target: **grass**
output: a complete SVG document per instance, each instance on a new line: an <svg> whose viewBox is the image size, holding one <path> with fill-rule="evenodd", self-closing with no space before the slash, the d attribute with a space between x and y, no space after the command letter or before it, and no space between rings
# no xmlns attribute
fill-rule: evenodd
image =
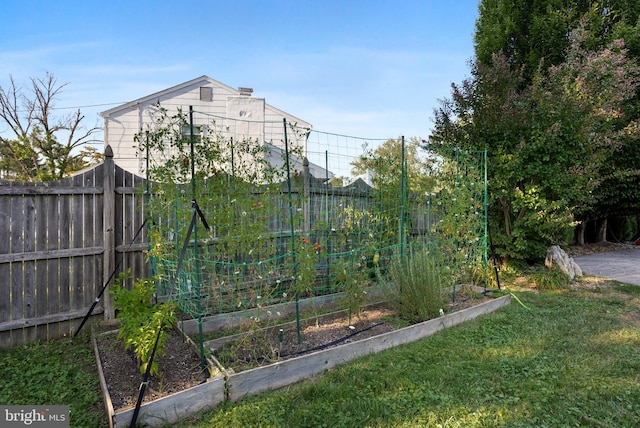
<svg viewBox="0 0 640 428"><path fill-rule="evenodd" d="M527 308L515 302L499 311L417 342L363 358L329 371L317 378L284 389L247 398L237 403L227 403L178 425L182 427L406 427L530 427L550 426L635 427L640 419L640 316L640 288L586 278L575 289L564 288L539 292L524 289L515 293ZM86 427L105 426L104 414L95 409L101 407L96 374L88 340L77 341L64 340L0 351L0 402L4 404L72 404L72 426Z"/></svg>
<svg viewBox="0 0 640 428"><path fill-rule="evenodd" d="M9 349L0 349L0 403L6 405L70 405L70 427L108 427L98 381L94 355L87 332L74 339L64 339L13 347Z"/></svg>
<svg viewBox="0 0 640 428"><path fill-rule="evenodd" d="M515 302L498 312L415 343L367 357L331 371L319 378L276 392L265 393L234 404L226 404L180 425L189 427L248 426L277 427L348 427L427 426L432 427L557 426L635 427L640 419L640 328L640 288L603 282L583 284L584 288L541 292L522 292L517 294L529 310Z"/></svg>

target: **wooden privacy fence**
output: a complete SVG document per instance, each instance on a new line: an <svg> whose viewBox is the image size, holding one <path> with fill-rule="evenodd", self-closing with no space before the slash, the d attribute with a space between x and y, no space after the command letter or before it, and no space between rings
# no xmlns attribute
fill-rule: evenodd
<svg viewBox="0 0 640 428"><path fill-rule="evenodd" d="M130 267L135 277L148 275L148 266L144 258L147 239L144 230L132 244L132 239L144 221L142 187L144 180L114 165L112 148L106 147L104 163L66 179L43 183L25 183L0 180L0 347L62 337L73 333L114 270L116 274ZM106 294L94 310L94 314L112 318L113 312Z"/></svg>

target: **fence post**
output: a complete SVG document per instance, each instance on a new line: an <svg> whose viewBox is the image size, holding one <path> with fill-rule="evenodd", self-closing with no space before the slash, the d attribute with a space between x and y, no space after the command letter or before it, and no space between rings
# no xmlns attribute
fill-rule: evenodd
<svg viewBox="0 0 640 428"><path fill-rule="evenodd" d="M105 157L103 166L104 170L103 197L103 224L104 232L103 275L103 285L109 280L111 274L115 267L115 167L113 157L113 151L109 144L105 149ZM104 320L114 320L115 316L111 297L108 286L103 298L104 312Z"/></svg>

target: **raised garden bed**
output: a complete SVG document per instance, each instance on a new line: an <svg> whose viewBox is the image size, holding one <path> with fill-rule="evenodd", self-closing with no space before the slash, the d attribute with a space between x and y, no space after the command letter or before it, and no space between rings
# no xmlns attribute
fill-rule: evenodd
<svg viewBox="0 0 640 428"><path fill-rule="evenodd" d="M138 422L152 426L175 421L196 413L206 408L213 408L223 401L237 401L249 394L280 388L305 379L358 357L421 339L441 330L494 311L510 303L511 296L507 295L496 299L483 299L482 303L467 307L462 303L449 314L421 323L397 329L384 319L391 314L382 306L367 309L360 320L354 316L350 323L344 320L345 314L336 313L315 317L301 324L308 334L322 325L335 324L335 331L330 334L323 334L317 339L308 339L298 346L295 322L271 327L271 334L278 334L281 328L289 342L286 347L277 343L279 355L276 362L263 361L263 366L255 367L257 361L252 363L254 368L245 369L242 364L233 363L221 365L216 358L211 358L210 362L218 365L217 369L212 369L213 376L205 382L148 402L142 406ZM116 427L129 425L133 412L133 408L123 409L114 408L100 358L102 354L96 343L96 354L110 425ZM206 342L206 347L213 350L214 355L224 346L242 337L237 336L218 339ZM190 346L190 351L197 356L195 363L199 364L196 346ZM140 374L134 393L137 397L137 388L142 378ZM343 340L351 332L356 334ZM332 341L337 343L323 346Z"/></svg>
<svg viewBox="0 0 640 428"><path fill-rule="evenodd" d="M201 368L201 361L195 345L188 337L183 337L177 329L172 331L166 343L166 355L156 357L162 376L152 376L149 381L137 421L142 424L154 426L169 422L175 422L186 415L211 407L224 400L225 380L210 361L205 374ZM130 425L143 377L132 353L125 351L122 341L116 339L117 331L114 330L94 335L93 343L104 401L110 427L122 427ZM208 398L203 402L202 397Z"/></svg>
<svg viewBox="0 0 640 428"><path fill-rule="evenodd" d="M280 388L305 379L331 368L359 357L418 340L429 336L441 330L475 318L481 315L492 312L510 303L512 297L509 295L490 300L434 319L395 330L385 332L363 339L359 339L333 347L313 352L260 367L238 372L232 368L221 367L226 374L228 398L231 401L236 401L250 394L255 394L263 391Z"/></svg>
<svg viewBox="0 0 640 428"><path fill-rule="evenodd" d="M377 303L365 307L359 314L349 317L348 311L342 310L313 316L300 320L300 342L298 336L298 323L293 321L209 340L204 343L205 348L209 349L223 367L237 372L293 358L301 355L378 335L395 329L392 321L397 314L384 303Z"/></svg>

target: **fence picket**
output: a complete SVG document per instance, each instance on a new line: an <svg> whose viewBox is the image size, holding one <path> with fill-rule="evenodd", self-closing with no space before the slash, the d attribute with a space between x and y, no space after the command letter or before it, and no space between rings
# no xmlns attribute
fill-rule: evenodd
<svg viewBox="0 0 640 428"><path fill-rule="evenodd" d="M35 318L47 315L48 279L48 262L45 260L37 260L35 263L36 270L35 287L36 292L35 299ZM47 218L48 212L46 203L49 198L42 195L38 195L35 200L35 209L36 217L35 222L36 238L35 249L37 252L46 251L48 243L47 228L48 223ZM47 340L48 336L47 329L47 325L40 325L36 327L36 338L40 340Z"/></svg>
<svg viewBox="0 0 640 428"><path fill-rule="evenodd" d="M25 318L35 318L35 261L30 261L23 264L23 313ZM36 217L34 195L29 195L24 197L24 210L23 215L24 219L23 242L23 252L32 252L36 249L35 217ZM24 329L24 338L25 342L32 342L35 338L35 329Z"/></svg>
<svg viewBox="0 0 640 428"><path fill-rule="evenodd" d="M69 309L81 309L83 301L82 297L83 291L83 257L74 257L69 259L70 265ZM70 199L70 248L83 248L84 244L83 239L83 230L84 220L82 211L84 194ZM73 178L73 186L81 186L83 182L81 175Z"/></svg>
<svg viewBox="0 0 640 428"><path fill-rule="evenodd" d="M10 252L23 252L23 248L24 238L23 234L24 226L24 197L22 196L13 200L11 206L11 218L15 220L11 227L10 239L11 245ZM24 297L22 292L23 284L23 264L16 264L11 266L11 274L10 278L11 290L11 308L10 313L11 319L23 318L23 303ZM22 329L12 332L11 339L17 344L23 344Z"/></svg>
<svg viewBox="0 0 640 428"><path fill-rule="evenodd" d="M116 241L106 250L115 253L115 248L124 244L131 230L137 229L143 221L142 198L129 190L144 184L144 180L114 165L111 159L104 163L68 179L45 183L25 183L0 181L0 282L0 348L33 341L57 338L70 333L91 305L114 267L114 263L109 263L109 272L105 272L105 234L115 232ZM148 272L144 259L142 246L138 245L115 257L128 257L126 264L135 266L136 275ZM106 186L111 195L105 195L105 180L113 182L117 173L120 188L126 189L122 194L116 194L115 186ZM102 315L105 306L98 306L94 313ZM146 237L140 237L137 244L146 243ZM105 210L114 214L105 216Z"/></svg>

